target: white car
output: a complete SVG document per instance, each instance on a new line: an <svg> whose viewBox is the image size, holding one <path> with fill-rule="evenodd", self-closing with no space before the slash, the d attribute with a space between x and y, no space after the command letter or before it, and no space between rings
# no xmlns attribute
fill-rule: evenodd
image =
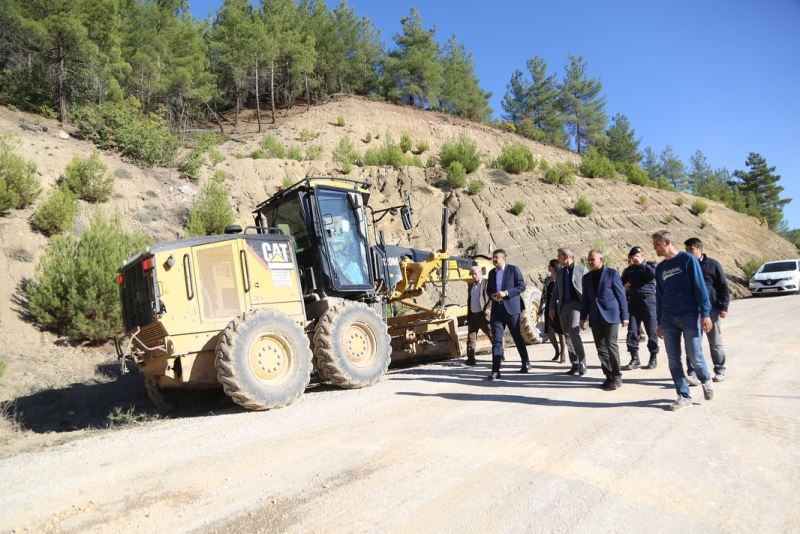
<svg viewBox="0 0 800 534"><path fill-rule="evenodd" d="M753 296L757 295L773 293L796 293L800 292L800 260L796 259L790 260L780 260L767 262L762 265L749 281L749 290Z"/></svg>

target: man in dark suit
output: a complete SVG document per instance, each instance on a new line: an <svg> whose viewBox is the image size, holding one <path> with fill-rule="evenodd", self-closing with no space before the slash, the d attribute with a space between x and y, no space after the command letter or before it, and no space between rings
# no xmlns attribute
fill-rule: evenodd
<svg viewBox="0 0 800 534"><path fill-rule="evenodd" d="M478 330L483 331L491 341L492 337L488 321L490 316L492 301L489 297L486 291L488 280L484 278L481 267L477 266L470 267L470 275L472 279L468 287L467 310L467 326L468 330L467 343L467 357L465 364L471 366L476 365L475 352Z"/></svg>
<svg viewBox="0 0 800 534"><path fill-rule="evenodd" d="M488 378L490 380L500 378L500 367L503 356L503 337L506 326L509 329L522 361L521 373L527 373L530 367L526 345L520 330L520 316L525 307L520 295L526 290L524 278L519 268L506 262L506 252L502 249L498 249L493 252L492 260L495 267L488 275L487 291L493 302L491 309L490 322L492 334L492 372Z"/></svg>
<svg viewBox="0 0 800 534"><path fill-rule="evenodd" d="M558 318L565 334L567 347L572 367L566 374L573 375L578 374L582 376L586 373L586 359L581 338L579 322L582 291L582 280L587 271L584 266L575 264L573 252L569 248L563 247L558 249L557 257L560 267L556 274L556 284L548 305L550 319Z"/></svg>
<svg viewBox="0 0 800 534"><path fill-rule="evenodd" d="M626 326L628 322L628 310L626 296L619 272L614 269L605 267L602 253L596 249L588 253L587 262L591 270L582 280L583 287L580 320L580 327L583 328L588 317L602 369L607 378L601 387L605 390L614 390L622 387L619 354L617 341L619 325Z"/></svg>

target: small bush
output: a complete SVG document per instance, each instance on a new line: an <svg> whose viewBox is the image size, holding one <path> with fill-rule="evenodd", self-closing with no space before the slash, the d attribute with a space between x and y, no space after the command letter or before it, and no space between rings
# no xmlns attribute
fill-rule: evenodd
<svg viewBox="0 0 800 534"><path fill-rule="evenodd" d="M675 190L674 186L664 177L660 177L655 180L651 181L649 185L658 189L662 190L671 191Z"/></svg>
<svg viewBox="0 0 800 534"><path fill-rule="evenodd" d="M698 216L704 213L708 210L708 204L702 200L698 199L692 203L691 208L692 213Z"/></svg>
<svg viewBox="0 0 800 534"><path fill-rule="evenodd" d="M103 104L78 107L71 112L71 118L83 137L90 140L103 149L116 149L139 165L171 165L180 143L170 131L167 121L157 114L142 114L140 102L133 97L123 102L107 102Z"/></svg>
<svg viewBox="0 0 800 534"><path fill-rule="evenodd" d="M41 186L36 173L36 163L27 161L13 152L15 141L9 136L3 134L0 138L0 215L12 209L19 209L24 208L33 203L41 192Z"/></svg>
<svg viewBox="0 0 800 534"><path fill-rule="evenodd" d="M345 122L343 115L338 115L336 121L336 126L340 127L344 127L346 123Z"/></svg>
<svg viewBox="0 0 800 534"><path fill-rule="evenodd" d="M305 128L303 128L299 135L299 140L304 142L309 141L315 139L319 137L319 133Z"/></svg>
<svg viewBox="0 0 800 534"><path fill-rule="evenodd" d="M295 181L291 178L289 176L285 176L283 179L282 183L283 189L287 189L294 185Z"/></svg>
<svg viewBox="0 0 800 534"><path fill-rule="evenodd" d="M576 202L573 207L573 212L577 215L581 217L585 217L589 215L593 212L593 206L585 197L581 196Z"/></svg>
<svg viewBox="0 0 800 534"><path fill-rule="evenodd" d="M400 139L399 146L402 152L406 153L410 151L413 145L413 141L409 135L404 133L402 134Z"/></svg>
<svg viewBox="0 0 800 534"><path fill-rule="evenodd" d="M364 155L363 161L366 166L391 166L397 169L403 167L406 163L406 159L399 146L392 141L391 137L387 137L380 148L369 148Z"/></svg>
<svg viewBox="0 0 800 534"><path fill-rule="evenodd" d="M412 155L414 156L408 157L406 159L406 163L407 165L412 167L423 168L424 166L422 161L420 157L416 155Z"/></svg>
<svg viewBox="0 0 800 534"><path fill-rule="evenodd" d="M484 188L484 183L478 180L471 180L468 185L467 191L469 195L478 195Z"/></svg>
<svg viewBox="0 0 800 534"><path fill-rule="evenodd" d="M447 183L454 189L461 188L466 185L466 172L462 164L458 161L452 161L446 170L447 176Z"/></svg>
<svg viewBox="0 0 800 534"><path fill-rule="evenodd" d="M548 169L542 178L545 183L552 184L571 185L575 183L575 169L573 165L566 163L559 163Z"/></svg>
<svg viewBox="0 0 800 534"><path fill-rule="evenodd" d="M234 223L233 211L230 204L227 188L219 180L211 180L202 188L198 197L193 204L190 211L187 227L188 236L200 236L212 234L222 234L225 227Z"/></svg>
<svg viewBox="0 0 800 534"><path fill-rule="evenodd" d="M528 147L520 143L513 143L504 146L499 159L499 163L502 169L507 172L513 174L519 174L534 169L536 163L532 153Z"/></svg>
<svg viewBox="0 0 800 534"><path fill-rule="evenodd" d="M287 158L297 161L303 161L303 153L300 147L296 145L291 145L287 150L286 154Z"/></svg>
<svg viewBox="0 0 800 534"><path fill-rule="evenodd" d="M520 201L516 201L508 211L516 216L518 216L524 211L525 207L525 206L524 202Z"/></svg>
<svg viewBox="0 0 800 534"><path fill-rule="evenodd" d="M749 281L760 267L765 261L762 257L751 257L745 264L742 268L745 280Z"/></svg>
<svg viewBox="0 0 800 534"><path fill-rule="evenodd" d="M76 196L71 192L56 186L48 193L33 214L31 221L33 228L39 231L46 236L50 236L62 233L72 228L78 212L78 204Z"/></svg>
<svg viewBox="0 0 800 534"><path fill-rule="evenodd" d="M662 221L662 222L664 225L668 225L675 221L675 217L671 214L668 214Z"/></svg>
<svg viewBox="0 0 800 534"><path fill-rule="evenodd" d="M415 152L418 154L422 154L427 151L428 151L430 147L428 142L424 140L421 140L416 143L415 148Z"/></svg>
<svg viewBox="0 0 800 534"><path fill-rule="evenodd" d="M350 173L352 171L353 167L353 163L349 162L350 161L346 161L340 164L340 171L341 173L346 175Z"/></svg>
<svg viewBox="0 0 800 534"><path fill-rule="evenodd" d="M675 205L679 207L683 206L685 202L685 199L681 196L679 196L674 202Z"/></svg>
<svg viewBox="0 0 800 534"><path fill-rule="evenodd" d="M701 220L699 225L700 229L705 229L708 225L707 221L703 220Z"/></svg>
<svg viewBox="0 0 800 534"><path fill-rule="evenodd" d="M614 178L616 174L616 170L612 161L599 153L595 147L589 147L580 164L579 169L581 175L590 178Z"/></svg>
<svg viewBox="0 0 800 534"><path fill-rule="evenodd" d="M116 272L123 260L140 251L148 244L148 239L141 233L130 234L123 231L118 219L107 220L101 214L95 214L89 226L78 239L66 233L54 236L36 268L34 279L25 289L30 312L39 324L67 335L74 340L105 341L122 330L119 290L114 281Z"/></svg>
<svg viewBox="0 0 800 534"><path fill-rule="evenodd" d="M265 159L268 157L266 152L263 150L259 148L251 152L250 157L253 159Z"/></svg>
<svg viewBox="0 0 800 534"><path fill-rule="evenodd" d="M425 167L428 168L434 168L436 165L436 160L433 156L429 156L426 161L425 163Z"/></svg>
<svg viewBox="0 0 800 534"><path fill-rule="evenodd" d="M332 152L332 157L334 161L338 162L343 166L347 163L352 169L352 164L357 160L358 156L355 150L353 143L349 137L346 136L341 138L339 142ZM344 174L350 173L348 172Z"/></svg>
<svg viewBox="0 0 800 534"><path fill-rule="evenodd" d="M286 157L286 151L282 143L278 139L271 135L267 135L262 139L261 146L265 153L264 157L281 159Z"/></svg>
<svg viewBox="0 0 800 534"><path fill-rule="evenodd" d="M549 163L545 159L541 159L538 166L541 171L546 172L550 167Z"/></svg>
<svg viewBox="0 0 800 534"><path fill-rule="evenodd" d="M447 169L453 161L458 161L462 165L465 171L469 174L478 168L480 164L480 156L478 152L476 143L465 135L461 135L458 139L445 142L442 146L439 157L442 167Z"/></svg>
<svg viewBox="0 0 800 534"><path fill-rule="evenodd" d="M66 167L63 176L60 181L60 185L80 198L89 202L103 202L109 199L113 190L114 176L108 172L108 167L100 160L98 151L94 151L87 160L76 155Z"/></svg>
<svg viewBox="0 0 800 534"><path fill-rule="evenodd" d="M371 133L367 133L365 137L361 140L366 144L368 144L372 141L372 137L373 138Z"/></svg>
<svg viewBox="0 0 800 534"><path fill-rule="evenodd" d="M222 162L225 158L223 154L217 149L213 149L209 151L209 159L212 166L213 167Z"/></svg>
<svg viewBox="0 0 800 534"><path fill-rule="evenodd" d="M204 152L212 148L225 142L225 137L219 133L213 132L203 132L196 137L194 149L203 152Z"/></svg>
<svg viewBox="0 0 800 534"><path fill-rule="evenodd" d="M196 150L192 150L180 161L178 166L179 174L181 178L196 182L199 178L198 173L203 163L203 156L202 152Z"/></svg>
<svg viewBox="0 0 800 534"><path fill-rule="evenodd" d="M647 206L649 200L647 196L645 195L640 195L637 201L638 204L643 208Z"/></svg>
<svg viewBox="0 0 800 534"><path fill-rule="evenodd" d="M306 160L316 160L320 158L322 151L322 147L319 145L309 145L306 150Z"/></svg>
<svg viewBox="0 0 800 534"><path fill-rule="evenodd" d="M626 176L628 183L641 186L647 186L651 185L650 180L646 172L637 164L628 164L622 168L622 173Z"/></svg>

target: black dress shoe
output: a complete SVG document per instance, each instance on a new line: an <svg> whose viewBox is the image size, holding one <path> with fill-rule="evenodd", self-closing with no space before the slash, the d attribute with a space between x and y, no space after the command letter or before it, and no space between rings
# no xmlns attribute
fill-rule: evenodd
<svg viewBox="0 0 800 534"><path fill-rule="evenodd" d="M579 377L580 376L584 376L587 372L587 368L585 365L581 365L578 370Z"/></svg>
<svg viewBox="0 0 800 534"><path fill-rule="evenodd" d="M467 358L464 364L468 366L473 366L477 365L477 362L475 358Z"/></svg>
<svg viewBox="0 0 800 534"><path fill-rule="evenodd" d="M612 383L612 379L608 377L607 376L605 380L600 386L600 388L606 390L610 390L610 387Z"/></svg>
<svg viewBox="0 0 800 534"><path fill-rule="evenodd" d="M487 378L487 380L491 381L496 380L501 378L501 374L498 372L492 372Z"/></svg>
<svg viewBox="0 0 800 534"><path fill-rule="evenodd" d="M559 361L560 357L560 356L557 352L554 357L550 360L553 362L555 362Z"/></svg>
<svg viewBox="0 0 800 534"><path fill-rule="evenodd" d="M579 372L579 368L577 366L573 366L570 370L566 371L566 373L564 374L570 375L574 375L578 373Z"/></svg>
<svg viewBox="0 0 800 534"><path fill-rule="evenodd" d="M529 371L529 367L525 365L523 365L518 372L520 373L527 374Z"/></svg>

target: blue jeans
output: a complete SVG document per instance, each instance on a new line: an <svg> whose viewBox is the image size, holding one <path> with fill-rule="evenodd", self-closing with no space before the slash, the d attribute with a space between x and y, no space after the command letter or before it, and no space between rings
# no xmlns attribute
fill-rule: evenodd
<svg viewBox="0 0 800 534"><path fill-rule="evenodd" d="M661 321L661 327L663 332L665 348L668 358L669 369L679 395L686 398L691 398L687 379L683 369L681 354L681 335L683 339L688 361L690 361L701 383L706 383L710 379L709 372L702 354L700 318L698 314L685 314L683 315L663 315Z"/></svg>

